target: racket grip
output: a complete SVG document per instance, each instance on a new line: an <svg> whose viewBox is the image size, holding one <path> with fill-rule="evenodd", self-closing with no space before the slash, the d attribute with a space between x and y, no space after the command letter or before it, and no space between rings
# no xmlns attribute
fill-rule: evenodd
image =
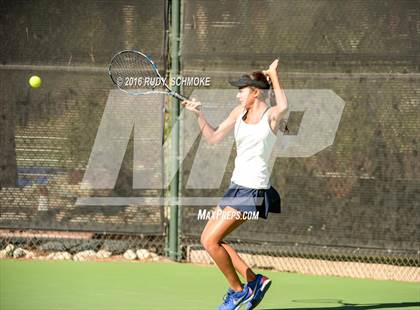
<svg viewBox="0 0 420 310"><path fill-rule="evenodd" d="M171 95L176 98L182 101L189 100L189 98L184 96L177 93L172 93Z"/></svg>

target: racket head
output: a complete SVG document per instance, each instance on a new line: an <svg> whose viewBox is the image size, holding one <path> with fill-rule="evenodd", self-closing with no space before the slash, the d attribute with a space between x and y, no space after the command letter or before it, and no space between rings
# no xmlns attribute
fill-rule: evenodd
<svg viewBox="0 0 420 310"><path fill-rule="evenodd" d="M114 55L111 60L108 70L109 75L113 83L121 90L132 95L138 95L158 93L168 93L170 90L166 83L165 79L159 74L156 64L152 60L152 59L143 53L135 50L123 50Z"/></svg>

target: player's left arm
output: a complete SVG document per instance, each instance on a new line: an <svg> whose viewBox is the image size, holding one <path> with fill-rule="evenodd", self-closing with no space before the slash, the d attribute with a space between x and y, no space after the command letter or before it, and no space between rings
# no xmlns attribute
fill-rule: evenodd
<svg viewBox="0 0 420 310"><path fill-rule="evenodd" d="M281 121L284 116L287 112L288 108L288 101L282 84L278 77L277 70L278 62L277 58L269 67L269 69L262 72L267 76L267 80L271 80L273 90L275 95L276 105L272 107L268 110L268 115L271 129L275 132L277 132Z"/></svg>

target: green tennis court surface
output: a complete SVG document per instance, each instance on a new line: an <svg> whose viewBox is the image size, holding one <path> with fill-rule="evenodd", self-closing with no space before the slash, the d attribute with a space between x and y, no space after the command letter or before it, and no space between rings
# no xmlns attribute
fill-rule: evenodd
<svg viewBox="0 0 420 310"><path fill-rule="evenodd" d="M35 309L49 310L68 309L99 309L103 310L148 309L216 309L227 288L224 278L215 267L199 266L188 264L166 263L94 262L24 261L2 260L0 264L0 310L22 309L26 310ZM388 281L360 280L347 278L314 276L286 273L264 272L274 281L264 300L257 309L289 309L293 308L314 309L420 309L420 285L416 283L408 283Z"/></svg>

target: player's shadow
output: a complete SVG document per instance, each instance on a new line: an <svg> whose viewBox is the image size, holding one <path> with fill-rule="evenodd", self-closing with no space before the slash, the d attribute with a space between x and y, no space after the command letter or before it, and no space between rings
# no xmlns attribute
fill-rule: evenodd
<svg viewBox="0 0 420 310"><path fill-rule="evenodd" d="M349 309L356 310L379 309L399 308L408 307L420 307L420 302L411 302L389 303L365 304L353 304L342 302L340 306L332 307L328 307L322 306L318 307L296 308L262 308L262 310L297 310L295 309L304 310L340 310ZM316 303L315 301L311 301L311 303Z"/></svg>

